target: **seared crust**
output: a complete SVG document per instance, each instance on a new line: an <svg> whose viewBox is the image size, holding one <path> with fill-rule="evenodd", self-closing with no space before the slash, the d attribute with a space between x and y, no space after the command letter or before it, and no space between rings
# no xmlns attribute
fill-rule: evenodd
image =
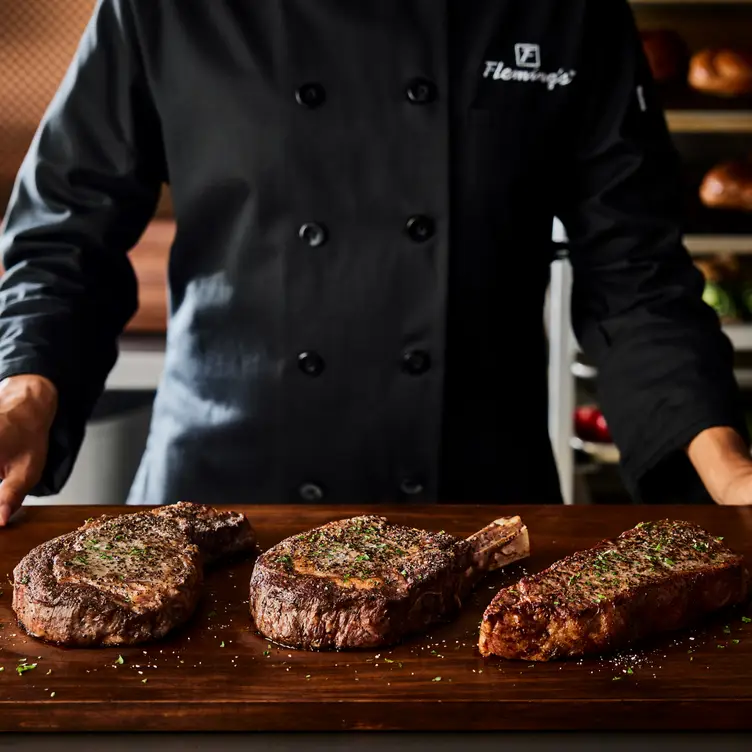
<svg viewBox="0 0 752 752"><path fill-rule="evenodd" d="M205 559L211 560L241 551L256 552L255 534L243 514L218 512L208 507L183 503L153 511L110 517L104 516L86 523L77 530L38 546L23 558L14 571L13 606L20 624L30 635L49 641L75 647L135 644L160 638L190 617L201 594L202 568Z"/></svg>
<svg viewBox="0 0 752 752"><path fill-rule="evenodd" d="M278 643L292 647L318 650L373 647L392 644L404 637L456 612L471 583L465 574L473 565L473 548L469 542L444 533L435 533L390 524L384 517L364 516L332 523L287 539L265 552L256 562L250 584L250 611L256 626L261 633Z"/></svg>
<svg viewBox="0 0 752 752"><path fill-rule="evenodd" d="M615 540L606 540L595 547L564 558L539 574L524 578L516 585L500 591L486 610L480 628L479 649L483 656L495 655L510 659L536 661L603 653L628 646L647 636L687 627L705 615L746 600L750 593L750 578L744 560L694 523L664 520L656 523L645 523L625 532Z"/></svg>

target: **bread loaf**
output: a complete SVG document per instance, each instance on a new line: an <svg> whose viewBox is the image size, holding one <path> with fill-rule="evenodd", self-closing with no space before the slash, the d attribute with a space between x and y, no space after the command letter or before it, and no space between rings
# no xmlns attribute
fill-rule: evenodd
<svg viewBox="0 0 752 752"><path fill-rule="evenodd" d="M688 78L690 86L699 91L713 95L734 97L752 94L752 51L717 50L707 49L696 54L691 58Z"/></svg>
<svg viewBox="0 0 752 752"><path fill-rule="evenodd" d="M715 167L707 173L702 182L700 189L700 199L705 206L713 208L752 212L752 158L742 161L726 162Z"/></svg>
<svg viewBox="0 0 752 752"><path fill-rule="evenodd" d="M689 58L689 51L683 40L676 32L666 29L657 29L655 30L642 30L641 35L643 47L654 78L658 83L664 83L685 77Z"/></svg>

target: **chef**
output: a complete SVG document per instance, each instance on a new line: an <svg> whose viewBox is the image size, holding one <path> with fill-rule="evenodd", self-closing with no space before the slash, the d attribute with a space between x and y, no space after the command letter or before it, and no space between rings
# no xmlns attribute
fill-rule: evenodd
<svg viewBox="0 0 752 752"><path fill-rule="evenodd" d="M542 310L554 248L550 238L554 215L567 227L574 273L573 314L576 336L599 368L602 405L622 457L625 482L637 500L707 498L726 505L752 502L752 471L729 343L701 298L704 283L681 243L679 171L627 0L451 0L261 0L251 3L155 3L151 0L99 0L71 67L41 124L18 177L1 236L5 271L0 293L0 525L29 494L50 494L60 489L71 471L89 416L116 358L118 337L137 307L137 285L127 256L155 211L162 184L170 185L178 229L169 266L170 310L165 372L155 400L152 429L129 502L160 505L185 498L210 503L561 502L547 431L547 369Z"/></svg>

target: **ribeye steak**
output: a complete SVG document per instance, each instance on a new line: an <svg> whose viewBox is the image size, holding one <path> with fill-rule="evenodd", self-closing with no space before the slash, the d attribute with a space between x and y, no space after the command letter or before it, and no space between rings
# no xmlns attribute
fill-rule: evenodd
<svg viewBox="0 0 752 752"><path fill-rule="evenodd" d="M465 596L485 573L529 555L528 532L519 517L502 518L465 540L442 531L437 533L393 524L381 516L362 516L333 522L287 539L265 552L255 563L250 585L250 610L257 629L269 639L286 646L309 649L365 648L391 644L457 612Z"/></svg>
<svg viewBox="0 0 752 752"><path fill-rule="evenodd" d="M744 560L700 527L690 522L664 520L643 523L612 540L605 540L593 548L564 558L538 574L521 579L516 585L502 589L487 608L481 624L479 646L482 655L536 661L603 653L628 646L645 637L690 626L704 616L725 607L743 602L750 595L750 578Z"/></svg>
<svg viewBox="0 0 752 752"><path fill-rule="evenodd" d="M234 512L225 512L201 505L182 502L153 510L115 516L103 516L87 522L77 530L42 544L26 555L14 570L13 606L22 627L34 637L70 646L94 646L134 644L159 638L190 617L200 597L204 565L232 555L258 552L255 533L245 516Z"/></svg>

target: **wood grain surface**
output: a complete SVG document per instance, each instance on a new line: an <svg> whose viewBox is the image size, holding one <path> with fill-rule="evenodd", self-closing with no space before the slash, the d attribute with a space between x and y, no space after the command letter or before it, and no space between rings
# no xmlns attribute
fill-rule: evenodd
<svg viewBox="0 0 752 752"><path fill-rule="evenodd" d="M697 521L737 550L752 555L752 510L709 507L491 507L443 505L426 507L244 507L264 547L323 522L369 511L382 512L395 521L467 536L496 517L519 512L531 530L532 558L482 582L459 619L393 648L343 653L309 653L276 647L254 633L247 611L247 590L252 562L244 562L208 573L205 597L190 624L159 643L124 649L63 649L28 638L15 623L7 579L18 560L36 545L76 527L93 514L123 512L123 507L28 507L9 528L0 530L0 572L4 589L0 607L0 731L203 731L383 729L418 730L752 730L752 622L746 622L750 610L727 613L691 631L663 637L623 655L550 664L532 664L480 659L476 649L478 622L496 589L517 579L525 571L536 572L568 553L617 534L642 520L670 517ZM37 667L20 675L15 670L23 658Z"/></svg>

